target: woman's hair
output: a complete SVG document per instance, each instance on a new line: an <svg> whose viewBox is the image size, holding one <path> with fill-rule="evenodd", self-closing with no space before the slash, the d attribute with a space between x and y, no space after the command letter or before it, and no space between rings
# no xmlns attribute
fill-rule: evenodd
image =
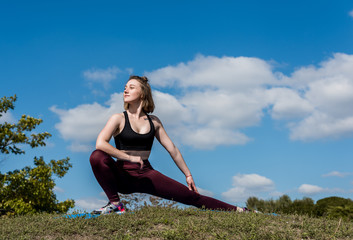
<svg viewBox="0 0 353 240"><path fill-rule="evenodd" d="M144 76L140 77L140 76L139 76L134 75L130 76L128 81L132 79L133 79L137 80L140 84L142 92L141 99L142 97L142 108L145 113L151 113L153 112L155 107L154 102L152 97L152 93L150 85L148 82L148 78ZM124 103L124 108L126 111L129 107L129 105L128 103Z"/></svg>

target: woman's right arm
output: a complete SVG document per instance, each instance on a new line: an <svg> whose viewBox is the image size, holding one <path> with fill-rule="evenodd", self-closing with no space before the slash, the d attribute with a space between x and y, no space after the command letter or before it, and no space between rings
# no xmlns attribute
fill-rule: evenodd
<svg viewBox="0 0 353 240"><path fill-rule="evenodd" d="M119 127L124 118L121 114L114 114L108 121L105 126L101 131L98 136L96 142L96 149L101 150L105 152L111 156L116 158L119 160L124 160L140 164L142 169L143 165L143 162L141 157L137 156L132 156L125 153L112 146L109 142L113 135L113 134L119 130Z"/></svg>

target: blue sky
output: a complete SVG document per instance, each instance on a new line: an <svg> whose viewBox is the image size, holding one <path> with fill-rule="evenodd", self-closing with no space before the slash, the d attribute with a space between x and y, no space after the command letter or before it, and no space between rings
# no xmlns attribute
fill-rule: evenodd
<svg viewBox="0 0 353 240"><path fill-rule="evenodd" d="M45 160L70 157L73 167L65 177L57 180L56 194L60 200L75 199L77 208L89 210L104 204L106 200L91 171L88 159L94 148L95 138L111 114L122 111L122 92L129 74L147 75L150 79L156 104L155 114L161 119L168 133L181 151L201 192L233 204L243 205L249 195L269 200L287 194L293 199L310 197L316 200L330 196L353 197L353 176L351 148L353 141L353 4L349 1L151 1L53 1L17 2L0 1L0 96L18 95L15 110L4 116L1 121L14 121L24 114L44 119L43 123L36 131L47 131L53 134L45 148L27 149L24 156L1 156L0 170L4 172L32 164L34 156L44 156ZM183 183L185 179L165 150L155 141L150 160L155 169Z"/></svg>

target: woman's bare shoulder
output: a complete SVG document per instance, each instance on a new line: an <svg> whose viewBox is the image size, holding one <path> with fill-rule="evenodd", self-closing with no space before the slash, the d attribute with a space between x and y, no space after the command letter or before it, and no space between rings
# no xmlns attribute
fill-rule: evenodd
<svg viewBox="0 0 353 240"><path fill-rule="evenodd" d="M162 126L162 122L161 121L157 116L153 115L149 115L153 123L158 126Z"/></svg>
<svg viewBox="0 0 353 240"><path fill-rule="evenodd" d="M110 119L115 120L120 120L124 119L124 113L116 113L112 115L111 115Z"/></svg>
<svg viewBox="0 0 353 240"><path fill-rule="evenodd" d="M125 118L124 113L122 112L120 113L116 113L111 116L111 117L118 118L122 119Z"/></svg>
<svg viewBox="0 0 353 240"><path fill-rule="evenodd" d="M124 122L125 122L125 120L124 113L116 113L112 115L111 116L108 121L108 123L114 124L115 125L119 125Z"/></svg>
<svg viewBox="0 0 353 240"><path fill-rule="evenodd" d="M117 134L119 134L120 133L124 126L125 122L125 118L124 113L116 113L111 116L108 122L108 126L109 125L115 129L113 133L114 138Z"/></svg>

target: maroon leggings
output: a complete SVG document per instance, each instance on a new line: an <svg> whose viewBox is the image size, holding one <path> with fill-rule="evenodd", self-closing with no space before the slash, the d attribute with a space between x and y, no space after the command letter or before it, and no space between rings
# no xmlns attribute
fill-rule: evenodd
<svg viewBox="0 0 353 240"><path fill-rule="evenodd" d="M98 182L106 194L110 202L116 202L120 200L119 197L118 192L125 194L133 193L135 192L146 193L166 199L175 201L200 208L224 210L236 210L237 207L209 197L198 194L190 190L184 185L168 177L153 169L148 160L144 160L144 165L142 169L140 169L140 164L123 161L116 161L109 155L103 151L99 150L95 150L91 155L90 160L93 172Z"/></svg>

